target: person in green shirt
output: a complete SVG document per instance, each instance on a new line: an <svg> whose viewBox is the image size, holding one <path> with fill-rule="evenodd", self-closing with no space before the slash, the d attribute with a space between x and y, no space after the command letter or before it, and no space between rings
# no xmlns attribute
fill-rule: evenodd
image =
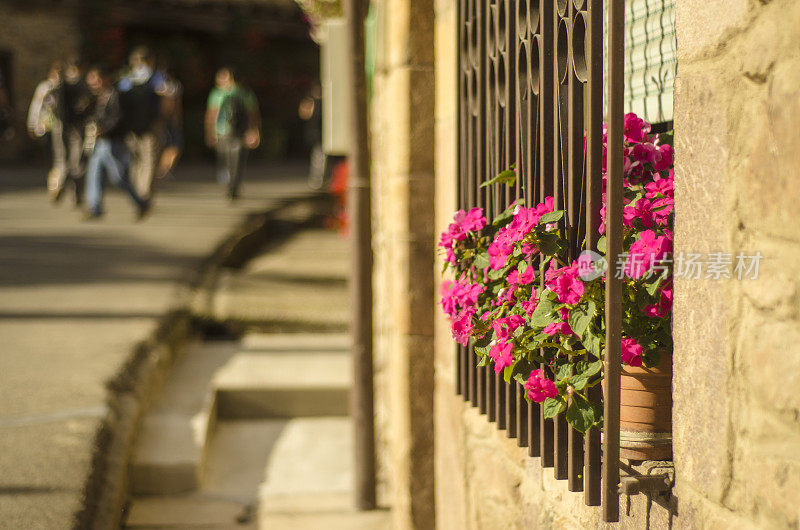
<svg viewBox="0 0 800 530"><path fill-rule="evenodd" d="M237 83L234 70L230 67L223 67L218 70L215 77L216 86L209 94L205 119L205 133L207 146L216 149L218 165L218 180L228 188L228 196L232 201L237 198L248 151L257 148L260 142L260 116L257 99L251 90Z"/></svg>

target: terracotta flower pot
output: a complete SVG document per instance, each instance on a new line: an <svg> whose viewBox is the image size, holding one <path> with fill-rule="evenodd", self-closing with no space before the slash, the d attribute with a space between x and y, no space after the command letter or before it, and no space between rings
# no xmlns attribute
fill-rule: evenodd
<svg viewBox="0 0 800 530"><path fill-rule="evenodd" d="M672 458L672 423L671 419L672 405L672 355L662 353L660 364L654 368L623 366L621 371L620 454L621 458L637 460L663 460Z"/></svg>

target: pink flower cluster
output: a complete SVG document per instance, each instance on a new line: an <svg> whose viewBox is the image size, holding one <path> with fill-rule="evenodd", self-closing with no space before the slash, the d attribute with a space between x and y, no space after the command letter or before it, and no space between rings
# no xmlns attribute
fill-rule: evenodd
<svg viewBox="0 0 800 530"><path fill-rule="evenodd" d="M538 224L542 216L554 211L554 197L547 197L545 201L534 207L528 208L517 206L511 222L499 230L494 240L488 248L491 270L499 270L505 267L509 256L513 252L514 244L522 241ZM529 256L539 250L529 245L522 245L522 251Z"/></svg>
<svg viewBox="0 0 800 530"><path fill-rule="evenodd" d="M528 398L537 403L541 403L548 398L554 398L558 396L558 390L554 382L546 378L541 369L532 370L524 386L527 391Z"/></svg>
<svg viewBox="0 0 800 530"><path fill-rule="evenodd" d="M485 286L475 283L470 283L463 275L459 281L446 281L442 283L440 303L445 313L450 317L452 334L455 340L466 347L473 330L472 319L476 311L476 306L479 296L485 291Z"/></svg>
<svg viewBox="0 0 800 530"><path fill-rule="evenodd" d="M446 260L452 264L456 264L456 256L453 249L454 243L462 241L466 238L469 232L476 232L486 226L487 222L483 209L475 207L470 209L469 211L459 210L454 214L454 222L449 225L447 230L441 234L439 245L447 251Z"/></svg>
<svg viewBox="0 0 800 530"><path fill-rule="evenodd" d="M639 239L632 243L625 264L625 274L629 277L635 279L641 278L645 273L653 268L655 264L662 260L668 253L672 251L672 233L669 229L664 229L664 235L658 235L652 230L646 230L641 233Z"/></svg>
<svg viewBox="0 0 800 530"><path fill-rule="evenodd" d="M545 273L545 285L557 295L559 302L572 305L578 303L585 291L585 286L583 282L580 278L582 264L576 261L567 266L556 268L555 260L551 261L550 268Z"/></svg>
<svg viewBox="0 0 800 530"><path fill-rule="evenodd" d="M621 342L621 358L623 362L631 366L638 367L642 366L642 358L643 348L635 339L622 337Z"/></svg>

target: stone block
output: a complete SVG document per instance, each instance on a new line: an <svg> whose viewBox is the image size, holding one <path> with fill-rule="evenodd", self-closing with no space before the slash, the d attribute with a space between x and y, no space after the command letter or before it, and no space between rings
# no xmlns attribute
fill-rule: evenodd
<svg viewBox="0 0 800 530"><path fill-rule="evenodd" d="M800 102L797 97L797 87L800 82L800 58L792 57L777 63L766 81L766 90L758 98L742 99L739 111L743 117L743 122L737 133L735 164L738 170L741 215L745 226L792 241L800 241L795 227L800 217L796 207L800 199L800 190L796 184L797 168L800 164L800 137L797 133L797 121L800 117Z"/></svg>
<svg viewBox="0 0 800 530"><path fill-rule="evenodd" d="M399 67L388 72L386 91L386 101L391 103L384 106L387 123L387 132L384 145L387 155L384 170L392 174L403 174L428 172L432 171L434 159L434 103L433 70L430 66L425 68Z"/></svg>
<svg viewBox="0 0 800 530"><path fill-rule="evenodd" d="M459 79L457 67L458 62L458 28L456 11L452 6L443 11L437 12L435 30L435 47L437 60L435 66L435 113L437 121L455 117L458 107L458 85Z"/></svg>
<svg viewBox="0 0 800 530"><path fill-rule="evenodd" d="M678 63L688 62L704 55L713 54L719 46L723 46L728 38L738 30L745 26L748 19L750 2L746 0L682 0L676 3L676 27L678 46ZM708 30L713 27L713 31Z"/></svg>
<svg viewBox="0 0 800 530"><path fill-rule="evenodd" d="M386 63L389 68L404 66L431 66L434 61L433 38L434 20L433 1L387 0L386 4L387 36L385 43L386 47Z"/></svg>

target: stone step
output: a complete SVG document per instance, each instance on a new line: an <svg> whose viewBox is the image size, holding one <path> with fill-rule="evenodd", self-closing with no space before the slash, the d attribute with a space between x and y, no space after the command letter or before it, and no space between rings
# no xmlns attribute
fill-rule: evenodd
<svg viewBox="0 0 800 530"><path fill-rule="evenodd" d="M272 252L268 252L254 258L247 263L245 270L245 274L262 276L273 275L280 278L290 272L293 276L315 280L332 280L345 281L350 271L350 244L337 233L324 230L307 230L299 233ZM324 255L324 259L318 258Z"/></svg>
<svg viewBox="0 0 800 530"><path fill-rule="evenodd" d="M352 377L352 360L348 351L308 351L296 354L289 351L264 351L238 352L214 378L217 417L224 419L284 418L294 417L347 415L349 407L349 393Z"/></svg>
<svg viewBox="0 0 800 530"><path fill-rule="evenodd" d="M284 426L274 445L266 463L264 481L259 490L260 511L282 513L292 500L301 497L322 496L339 502L353 492L353 426L350 417L311 417L290 419ZM316 503L310 503L306 509L315 510Z"/></svg>
<svg viewBox="0 0 800 530"><path fill-rule="evenodd" d="M170 494L191 491L199 487L202 482L209 432L214 428L215 414L215 402L211 384L215 372L225 365L239 349L238 343L230 341L215 341L192 344L174 366L160 394L143 420L131 464L131 491L137 495Z"/></svg>
<svg viewBox="0 0 800 530"><path fill-rule="evenodd" d="M280 329L280 324L284 323L288 329L331 329L346 330L350 320L349 297L347 285L343 282L325 284L281 277L267 277L255 275L241 275L234 272L227 272L220 275L217 282L218 288L211 297L209 303L197 308L203 315L219 321L227 321L253 323L264 322L270 324L271 329ZM209 313L204 315L204 307Z"/></svg>
<svg viewBox="0 0 800 530"><path fill-rule="evenodd" d="M181 496L138 497L133 500L128 511L124 529L179 529L186 530L196 528L223 530L246 529L253 530L258 529L253 506L233 500L195 493Z"/></svg>
<svg viewBox="0 0 800 530"><path fill-rule="evenodd" d="M290 352L323 351L348 351L351 347L351 336L346 333L246 333L241 340L241 346L244 351L273 351Z"/></svg>
<svg viewBox="0 0 800 530"><path fill-rule="evenodd" d="M275 444L266 465L265 480L260 489L258 513L258 527L263 530L279 529L284 530L316 530L322 528L336 530L380 530L390 528L388 511L358 512L354 509L353 423L349 417L334 418L304 418L289 420Z"/></svg>

